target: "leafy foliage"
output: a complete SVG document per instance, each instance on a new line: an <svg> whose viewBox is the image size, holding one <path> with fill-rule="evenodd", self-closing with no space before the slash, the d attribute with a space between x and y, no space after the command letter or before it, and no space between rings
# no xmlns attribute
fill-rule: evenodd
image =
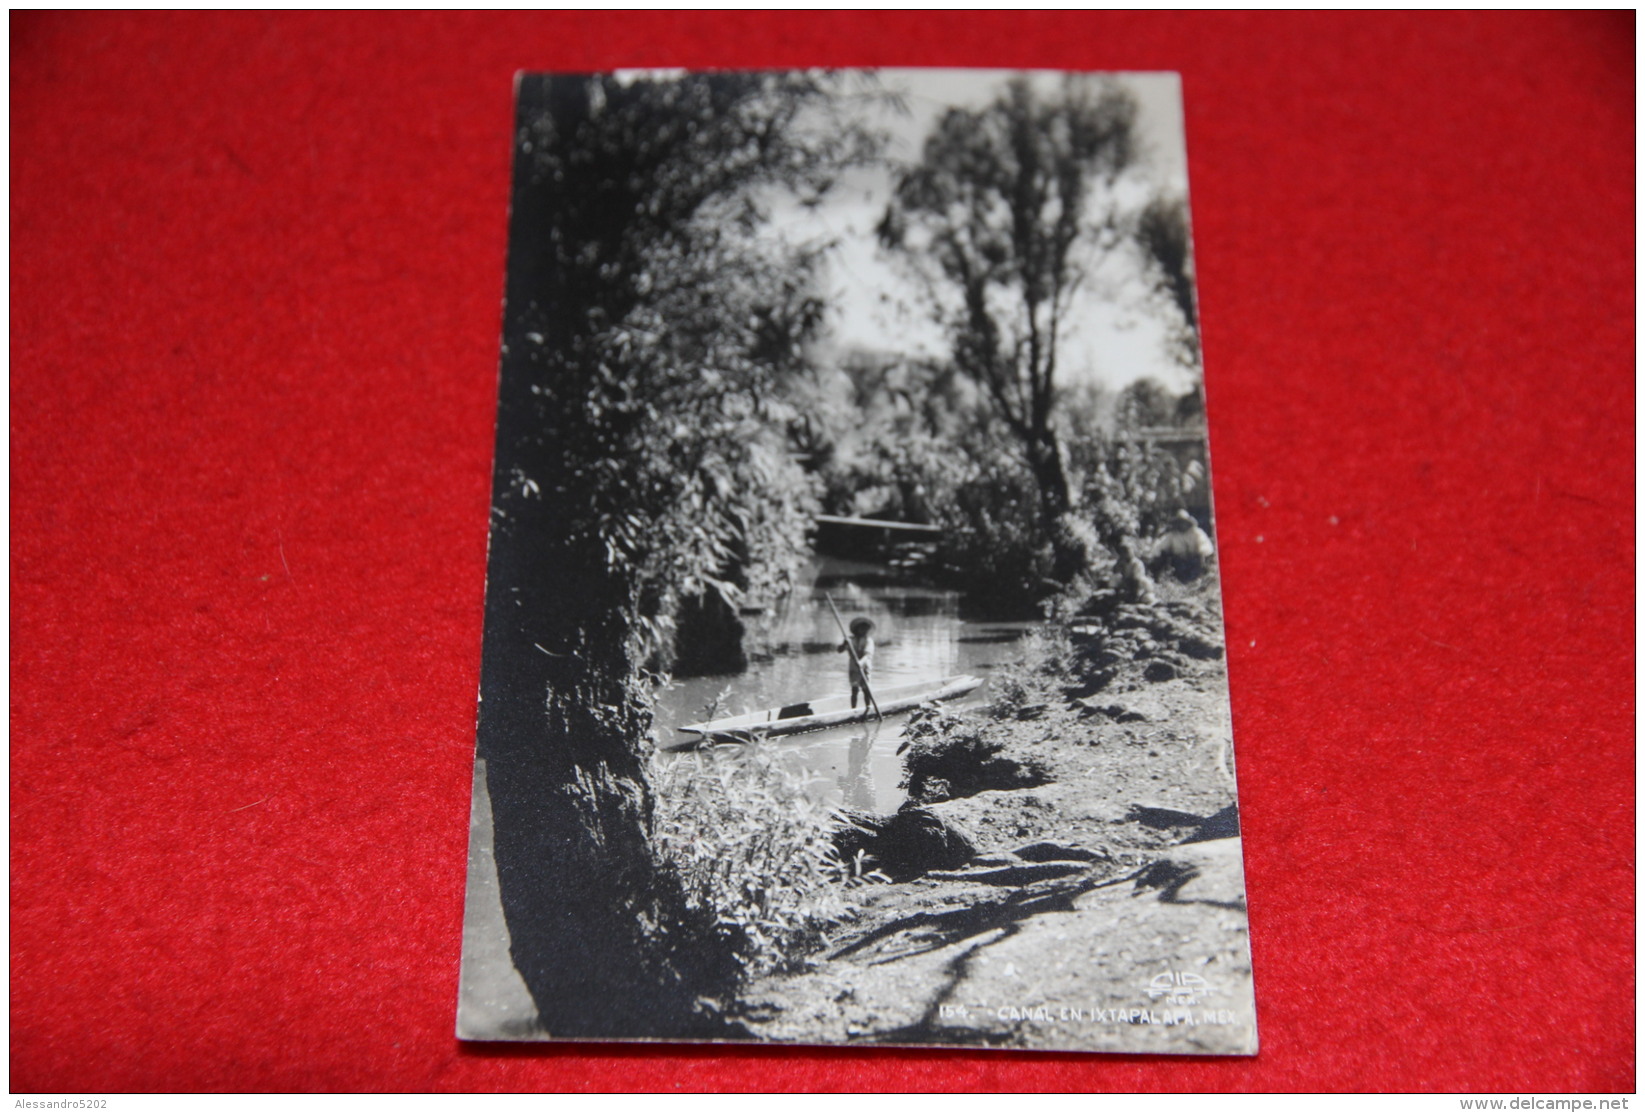
<svg viewBox="0 0 1645 1113"><path fill-rule="evenodd" d="M871 136L837 121L836 80L816 73L764 73L651 78L592 77L561 95L577 102L529 121L519 138L526 179L547 194L548 223L535 247L544 254L525 324L509 341L537 369L529 406L536 415L536 466L520 467L503 512L534 498L547 501L568 531L596 543L612 580L627 585L631 658L667 662L681 599L714 591L735 606L743 592L779 592L787 586L817 504L815 487L786 451L782 433L797 415L785 388L805 367L804 350L825 311L814 284L821 248L775 240L764 226L770 199L782 190L812 196L826 189L840 166L871 151Z"/></svg>
<svg viewBox="0 0 1645 1113"><path fill-rule="evenodd" d="M950 527L943 536L941 557L953 580L969 595L971 612L980 616L991 613L1003 617L1031 612L1038 600L1061 586L1054 579L1056 556L1038 506L1038 487L1032 473L1010 446L981 430L961 443L956 454L961 472L938 519Z"/></svg>
<svg viewBox="0 0 1645 1113"><path fill-rule="evenodd" d="M697 1001L713 993L727 964L722 946L680 947L696 916L678 879L657 869L650 832L655 802L641 750L649 722L644 666L665 663L682 599L781 585L802 548L812 481L786 457L780 431L791 412L783 385L798 373L822 308L813 290L817 251L756 234L778 192L818 195L844 163L868 151L870 137L835 120L839 82L827 75L758 73L526 79L520 88L489 578L507 589L488 594L480 734L493 788L500 887L515 959L546 1023L554 1032L698 1034L714 1030ZM563 905L567 893L607 892L610 901Z"/></svg>
<svg viewBox="0 0 1645 1113"><path fill-rule="evenodd" d="M1137 217L1135 233L1149 263L1149 272L1155 291L1173 310L1177 320L1168 340L1173 354L1184 366L1197 367L1200 359L1197 308L1194 287L1192 254L1186 201L1179 197L1160 196L1151 200Z"/></svg>
<svg viewBox="0 0 1645 1113"><path fill-rule="evenodd" d="M658 798L653 827L662 861L679 873L690 908L713 916L715 925L748 973L757 973L781 964L848 912L853 869L838 859L832 837L834 813L807 793L808 777L788 767L771 747L719 747L653 761L652 772Z"/></svg>
<svg viewBox="0 0 1645 1113"><path fill-rule="evenodd" d="M843 433L813 470L829 511L940 525L935 568L944 582L965 592L967 612L978 617L1018 617L1040 613L1048 598L1092 588L1144 599L1153 588L1143 563L1154 542L1185 510L1201 521L1209 520L1209 478L1198 437L1201 419L1197 391L1179 397L1154 380L1139 380L1114 397L1094 390L1066 398L1054 417L1066 448L1063 459L1074 506L1062 526L1081 554L1081 575L1070 585L1054 578L1055 550L1040 513L1036 480L1017 443L980 400L961 391L930 421L911 403L919 397L914 369L882 365L855 381L852 412L859 418L847 444Z"/></svg>
<svg viewBox="0 0 1645 1113"><path fill-rule="evenodd" d="M955 527L944 557L968 578L991 583L1005 608L1073 590L1085 579L1133 601L1155 597L1144 559L1149 540L1170 516L1205 493L1203 464L1118 432L1171 427L1202 412L1196 392L1182 400L1148 379L1126 389L1106 424L1070 404L1058 372L1069 312L1095 261L1120 252L1137 271L1156 313L1169 317L1168 346L1179 363L1198 366L1198 336L1186 204L1180 197L1156 196L1139 209L1123 200L1118 181L1136 159L1136 102L1117 85L1071 76L1049 95L1021 77L985 108L949 110L926 141L920 161L903 174L878 230L882 243L900 254L931 290L934 317L949 334L951 371L972 386L978 418L952 446L954 462L935 466L925 445L908 437L883 455L900 491L921 491L920 519ZM914 510L905 496L900 512Z"/></svg>
<svg viewBox="0 0 1645 1113"><path fill-rule="evenodd" d="M1073 505L1053 415L1058 395L1057 372L1067 313L1085 276L1078 247L1117 235L1110 187L1134 157L1135 100L1116 86L1069 77L1054 97L1040 98L1027 78L1016 78L998 100L981 110L950 109L926 141L921 162L904 173L879 229L882 242L911 261L937 292L935 315L949 333L954 368L979 386L993 416L1013 434L1037 485L1040 526L1053 551L1052 578L1066 585L1080 572L1086 557L1074 526L1065 520Z"/></svg>
<svg viewBox="0 0 1645 1113"><path fill-rule="evenodd" d="M1095 406L1069 406L1063 415L1069 430L1069 465L1078 485L1079 501L1100 542L1087 573L1094 586L1126 599L1145 600L1155 595L1156 586L1141 567L1149 549L1183 511L1208 521L1210 492L1197 406L1197 391L1179 398L1153 379L1142 379L1126 387L1115 401L1113 419L1105 422L1094 415ZM1172 438L1178 431L1189 435Z"/></svg>

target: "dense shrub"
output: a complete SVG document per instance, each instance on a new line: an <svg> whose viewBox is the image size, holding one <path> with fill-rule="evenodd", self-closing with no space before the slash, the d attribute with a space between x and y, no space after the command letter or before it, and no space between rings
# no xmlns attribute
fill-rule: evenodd
<svg viewBox="0 0 1645 1113"><path fill-rule="evenodd" d="M945 399L950 406L939 421L912 407L925 380L904 369L894 405L882 398L862 410L856 425L838 431L849 442L826 451L814 447L807 452L826 506L832 512L941 526L933 571L945 584L963 592L966 615L981 618L1025 617L1042 612L1053 596L1087 588L1109 589L1122 601L1150 600L1157 591L1145 567L1148 556L1184 510L1203 526L1209 523L1209 496L1202 445L1170 434L1179 400L1147 379L1115 397L1096 390L1074 391L1060 408L1057 427L1071 498L1070 509L1053 523L1044 519L1040 486L1019 441L978 399L961 391ZM1070 578L1057 575L1058 552L1075 555L1076 571ZM892 389L877 380L858 384L863 394ZM1145 401L1169 414L1142 413ZM1151 439L1162 430L1168 444Z"/></svg>
<svg viewBox="0 0 1645 1113"><path fill-rule="evenodd" d="M787 766L770 746L719 747L672 757L658 755L651 768L655 791L654 836L663 865L679 874L690 906L713 914L717 926L749 974L777 967L818 939L823 928L849 912L848 886L852 871L837 857L831 835L834 822L832 810L806 793L809 777Z"/></svg>

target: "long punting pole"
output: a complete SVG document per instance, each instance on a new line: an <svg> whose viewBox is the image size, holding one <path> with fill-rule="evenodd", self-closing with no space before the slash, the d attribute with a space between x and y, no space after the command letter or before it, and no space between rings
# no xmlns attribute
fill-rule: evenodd
<svg viewBox="0 0 1645 1113"><path fill-rule="evenodd" d="M842 633L846 647L856 669L857 676L861 679L866 699L865 703L871 705L876 719L884 719L869 684L867 673L863 668L851 639L850 635L830 594L825 592L825 598Z"/></svg>

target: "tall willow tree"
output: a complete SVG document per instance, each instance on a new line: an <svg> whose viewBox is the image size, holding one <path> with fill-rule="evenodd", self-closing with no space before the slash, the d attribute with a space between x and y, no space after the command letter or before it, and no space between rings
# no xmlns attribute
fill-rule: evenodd
<svg viewBox="0 0 1645 1113"><path fill-rule="evenodd" d="M523 79L519 91L479 734L495 819L496 864L513 956L549 1032L569 1036L714 1034L715 1022L700 1004L730 973L728 945L711 924L691 919L675 878L658 869L649 831L652 802L643 769L643 740L649 725L642 668L665 652L682 599L739 589L729 578L781 580L785 554L803 543L808 482L769 431L784 426L780 387L824 309L810 292L811 258L764 235L765 204L777 191L820 192L841 164L865 151L865 137L829 119L830 80L815 75L766 73L632 79L613 76Z"/></svg>
<svg viewBox="0 0 1645 1113"><path fill-rule="evenodd" d="M1052 96L1040 95L1026 78L1014 79L995 102L979 109L949 109L926 140L920 161L902 174L879 230L881 240L923 272L937 295L937 318L949 334L954 367L978 386L994 416L1015 440L1037 488L1039 524L1053 550L1052 577L1066 585L1088 562L1070 515L1073 499L1057 428L1060 359L1073 300L1085 277L1082 261L1095 242L1118 234L1111 210L1113 185L1135 158L1136 103L1116 86L1069 77ZM1129 579L1144 574L1125 538L1109 538Z"/></svg>

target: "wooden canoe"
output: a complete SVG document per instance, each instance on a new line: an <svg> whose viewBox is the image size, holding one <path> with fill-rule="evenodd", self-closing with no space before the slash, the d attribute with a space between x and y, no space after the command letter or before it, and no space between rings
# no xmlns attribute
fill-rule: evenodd
<svg viewBox="0 0 1645 1113"><path fill-rule="evenodd" d="M670 749L689 748L710 740L745 741L797 733L870 720L873 712L863 707L851 708L849 694L804 701L787 707L762 710L679 727L681 732L692 737L666 747ZM875 690L875 695L881 714L887 716L912 709L926 702L952 699L972 692L982 684L980 677L957 675L934 681Z"/></svg>

